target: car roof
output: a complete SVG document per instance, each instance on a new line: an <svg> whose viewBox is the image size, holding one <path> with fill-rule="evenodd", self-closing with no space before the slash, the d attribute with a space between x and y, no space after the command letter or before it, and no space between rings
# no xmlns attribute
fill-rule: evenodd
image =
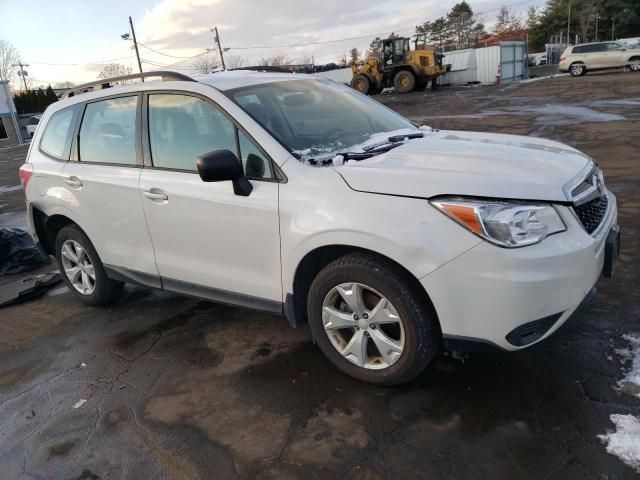
<svg viewBox="0 0 640 480"><path fill-rule="evenodd" d="M594 42L584 43L573 45L573 47L582 46L599 44L606 43L620 43L619 41L615 41L611 40L613 41L606 41Z"/></svg>
<svg viewBox="0 0 640 480"><path fill-rule="evenodd" d="M164 87L171 90L171 83L175 81L186 84L196 82L211 86L216 89L222 91L262 84L289 80L312 79L319 78L312 75L306 74L267 72L248 70L236 70L202 75L195 75L176 80L171 80L169 84L161 80L148 80L143 83L129 83L122 85L114 85L113 87L84 92L79 92L52 104L46 110L52 113L72 105L121 93L136 93L154 87L160 90ZM109 78L95 84L109 82Z"/></svg>
<svg viewBox="0 0 640 480"><path fill-rule="evenodd" d="M264 72L249 70L234 70L209 74L192 76L194 80L211 86L222 91L256 85L260 84L291 80L309 79L313 78L311 75L290 73L268 72Z"/></svg>

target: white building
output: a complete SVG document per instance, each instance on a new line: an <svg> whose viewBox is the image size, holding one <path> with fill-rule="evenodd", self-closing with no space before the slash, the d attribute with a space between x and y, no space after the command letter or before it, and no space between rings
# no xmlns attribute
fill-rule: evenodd
<svg viewBox="0 0 640 480"><path fill-rule="evenodd" d="M17 113L9 87L8 82L0 81L0 148L17 145L23 143L22 136L20 130Z"/></svg>

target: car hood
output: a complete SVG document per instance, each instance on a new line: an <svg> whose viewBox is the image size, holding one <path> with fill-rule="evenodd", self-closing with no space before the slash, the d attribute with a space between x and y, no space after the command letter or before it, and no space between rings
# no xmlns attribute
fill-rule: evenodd
<svg viewBox="0 0 640 480"><path fill-rule="evenodd" d="M454 131L425 131L424 138L410 140L386 153L361 161L350 161L339 167L334 167L352 189L372 193L429 198L440 195L461 195L499 198L556 201L568 201L562 187L573 179L592 162L590 157L569 146L553 141L521 136Z"/></svg>

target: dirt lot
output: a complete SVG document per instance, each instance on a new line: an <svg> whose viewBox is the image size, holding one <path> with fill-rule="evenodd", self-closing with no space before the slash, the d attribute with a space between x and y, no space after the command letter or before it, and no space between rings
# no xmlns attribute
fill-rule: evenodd
<svg viewBox="0 0 640 480"><path fill-rule="evenodd" d="M442 354L416 382L399 388L376 388L349 379L330 366L311 341L307 327L292 331L281 318L130 286L125 299L110 308L92 308L79 304L64 287L54 289L41 299L0 310L0 478L331 478L366 479L389 478L453 478L608 479L637 478L635 471L607 452L597 436L613 429L610 414L638 414L639 399L613 389L624 372L614 349L625 346L622 334L640 331L640 221L640 74L610 74L575 79L564 77L505 87L460 88L398 96L391 94L377 96L383 103L417 121L439 128L480 130L548 137L569 143L596 157L606 172L608 185L618 196L623 237L621 262L612 281L600 281L599 294L583 316L548 340L528 350L513 354L475 354L462 363ZM21 192L0 188L0 226L25 224ZM18 185L17 169L27 150L0 151L0 187ZM74 409L81 398L88 401Z"/></svg>

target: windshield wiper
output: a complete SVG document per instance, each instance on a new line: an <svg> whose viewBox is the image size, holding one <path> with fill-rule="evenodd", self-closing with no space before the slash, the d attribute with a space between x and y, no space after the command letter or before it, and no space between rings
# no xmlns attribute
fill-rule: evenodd
<svg viewBox="0 0 640 480"><path fill-rule="evenodd" d="M396 135L388 137L385 141L375 144L364 147L362 151L368 152L374 150L378 150L379 148L391 145L398 146L395 144L402 144L407 139L424 138L424 132L417 132L415 133L400 135Z"/></svg>
<svg viewBox="0 0 640 480"><path fill-rule="evenodd" d="M389 136L385 142L372 145L362 148L362 151L344 152L337 152L332 158L312 159L306 160L312 165L333 165L333 158L339 156L343 158L343 161L352 160L362 160L367 159L379 154L387 152L392 149L400 146L404 144L406 139L424 138L424 132L417 132L408 134Z"/></svg>

